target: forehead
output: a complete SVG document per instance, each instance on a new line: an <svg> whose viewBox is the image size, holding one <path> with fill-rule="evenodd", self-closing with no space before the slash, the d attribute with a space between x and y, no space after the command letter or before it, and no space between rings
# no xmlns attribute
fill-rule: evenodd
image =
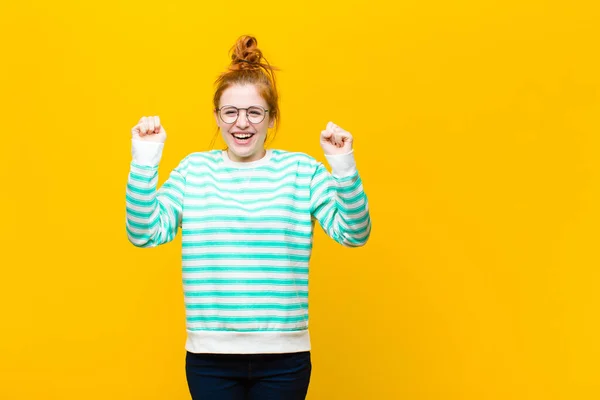
<svg viewBox="0 0 600 400"><path fill-rule="evenodd" d="M228 88L222 93L220 101L220 106L227 105L232 105L241 108L248 107L254 105L260 105L267 108L267 105L265 101L259 93L255 85L233 85Z"/></svg>

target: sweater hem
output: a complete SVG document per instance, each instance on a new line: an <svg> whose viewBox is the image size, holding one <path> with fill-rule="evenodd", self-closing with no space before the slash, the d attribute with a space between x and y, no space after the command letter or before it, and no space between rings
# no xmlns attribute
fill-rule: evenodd
<svg viewBox="0 0 600 400"><path fill-rule="evenodd" d="M309 351L311 348L309 330L307 329L296 331L258 331L248 332L226 331L187 331L187 338L185 348L188 352L194 353L247 354L290 353Z"/></svg>

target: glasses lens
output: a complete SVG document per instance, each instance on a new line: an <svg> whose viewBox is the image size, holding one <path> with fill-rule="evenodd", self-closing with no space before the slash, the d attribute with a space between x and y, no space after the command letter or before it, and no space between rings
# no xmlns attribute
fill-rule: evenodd
<svg viewBox="0 0 600 400"><path fill-rule="evenodd" d="M228 107L221 108L220 113L221 119L226 123L234 123L237 118L238 114L238 110L234 107L232 107L228 106Z"/></svg>
<svg viewBox="0 0 600 400"><path fill-rule="evenodd" d="M251 123L257 124L263 121L265 117L265 112L262 108L258 107L250 107L247 111L248 118Z"/></svg>

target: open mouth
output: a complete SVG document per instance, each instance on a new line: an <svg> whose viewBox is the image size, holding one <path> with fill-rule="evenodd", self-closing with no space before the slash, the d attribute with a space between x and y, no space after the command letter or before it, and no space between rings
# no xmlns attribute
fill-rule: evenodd
<svg viewBox="0 0 600 400"><path fill-rule="evenodd" d="M234 132L236 133L232 133L233 138L234 138L236 143L241 144L245 144L249 142L254 135L254 133L243 132Z"/></svg>

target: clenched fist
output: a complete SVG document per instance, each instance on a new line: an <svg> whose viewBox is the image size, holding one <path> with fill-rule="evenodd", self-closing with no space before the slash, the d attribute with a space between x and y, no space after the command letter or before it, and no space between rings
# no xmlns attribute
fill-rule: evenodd
<svg viewBox="0 0 600 400"><path fill-rule="evenodd" d="M352 149L353 138L351 134L333 123L329 122L326 127L326 129L321 132L320 141L321 146L325 154L332 155L349 153Z"/></svg>
<svg viewBox="0 0 600 400"><path fill-rule="evenodd" d="M139 121L137 125L132 128L132 138L137 140L159 142L164 143L166 139L166 132L162 126L160 122L160 118L157 116L152 116L150 117L142 117Z"/></svg>

